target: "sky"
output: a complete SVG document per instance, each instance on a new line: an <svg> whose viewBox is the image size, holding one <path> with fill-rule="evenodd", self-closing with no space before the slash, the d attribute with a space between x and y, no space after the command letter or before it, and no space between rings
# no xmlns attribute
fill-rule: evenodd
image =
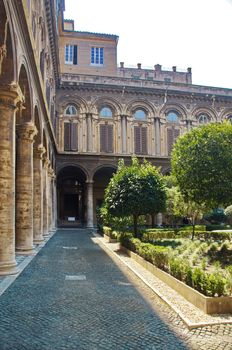
<svg viewBox="0 0 232 350"><path fill-rule="evenodd" d="M161 64L163 69L177 66L177 70L187 70L188 66L192 68L192 74L193 84L230 88L232 89L232 0L119 0L115 1L105 0L66 0L65 18L75 20L75 30L114 34L119 35L118 50L118 62L124 62L125 67L136 66L140 62L143 68L153 68L155 64Z"/></svg>

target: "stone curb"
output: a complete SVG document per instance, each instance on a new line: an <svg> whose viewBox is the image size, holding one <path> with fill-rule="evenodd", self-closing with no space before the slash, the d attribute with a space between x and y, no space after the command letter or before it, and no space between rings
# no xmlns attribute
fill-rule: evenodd
<svg viewBox="0 0 232 350"><path fill-rule="evenodd" d="M99 235L94 233L93 234L98 240L99 244L108 254L108 250L110 252L116 257L125 265L139 278L161 299L178 315L187 327L191 330L191 329L203 327L216 325L227 324L232 324L232 321L228 321L224 320L220 321L196 322L192 322L187 318L185 316L176 306L172 304L173 303L161 293L157 290L137 271L126 262L125 262L123 258L122 258L111 249L110 249L104 241L99 239L103 237Z"/></svg>

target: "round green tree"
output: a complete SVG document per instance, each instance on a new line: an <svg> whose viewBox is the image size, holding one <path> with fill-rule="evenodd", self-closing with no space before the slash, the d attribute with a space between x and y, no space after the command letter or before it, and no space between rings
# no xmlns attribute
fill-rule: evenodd
<svg viewBox="0 0 232 350"><path fill-rule="evenodd" d="M195 201L197 203L204 203L210 208L214 208L228 205L232 200L232 126L227 122L222 124L210 124L192 130L178 139L173 149L171 162L172 172L176 179L181 191L185 198Z"/></svg>
<svg viewBox="0 0 232 350"><path fill-rule="evenodd" d="M114 216L121 217L133 215L134 223L134 233L137 237L137 221L139 216L142 215L157 213L165 210L166 196L165 188L163 180L159 170L146 161L140 165L137 159L132 159L132 164L129 166L125 166L123 162L120 163L117 171L112 178L105 192L105 205L110 214Z"/></svg>

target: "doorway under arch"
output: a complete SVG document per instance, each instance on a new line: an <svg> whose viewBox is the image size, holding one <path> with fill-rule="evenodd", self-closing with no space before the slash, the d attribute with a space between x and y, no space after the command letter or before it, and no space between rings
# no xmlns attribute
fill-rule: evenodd
<svg viewBox="0 0 232 350"><path fill-rule="evenodd" d="M104 200L104 196L105 190L109 182L113 175L116 171L116 167L110 166L103 166L94 173L93 180L93 204L94 216L93 214L94 221L94 225L98 224L97 223L97 219L96 216L97 208L100 208L102 205Z"/></svg>
<svg viewBox="0 0 232 350"><path fill-rule="evenodd" d="M81 226L85 224L86 220L86 201L85 197L86 189L86 181L87 177L83 170L78 167L74 166L68 166L61 169L58 174L57 179L57 209L58 213L57 217L58 221L58 226Z"/></svg>

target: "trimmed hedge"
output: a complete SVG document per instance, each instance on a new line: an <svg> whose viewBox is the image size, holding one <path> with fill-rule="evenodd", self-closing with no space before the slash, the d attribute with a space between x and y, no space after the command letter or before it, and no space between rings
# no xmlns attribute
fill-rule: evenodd
<svg viewBox="0 0 232 350"><path fill-rule="evenodd" d="M166 231L160 230L160 231L150 229L146 230L142 233L142 238L141 238L143 242L151 242L155 241L159 239L167 239L186 238L191 238L192 234L192 231L188 230L181 230L177 232L173 230ZM210 240L220 240L218 241L225 240L232 240L232 232L224 231L220 232L204 231L195 231L194 237L197 239Z"/></svg>
<svg viewBox="0 0 232 350"><path fill-rule="evenodd" d="M211 224L213 225L207 225L206 227L206 231L221 230L225 230L232 229L231 225L217 225L213 224L215 225Z"/></svg>
<svg viewBox="0 0 232 350"><path fill-rule="evenodd" d="M168 272L174 277L178 279L207 296L217 296L228 295L230 294L229 290L231 287L229 280L228 280L222 276L217 272L213 273L209 273L205 272L202 268L197 267L195 268L190 265L188 261L180 258L176 258L170 257L170 249L162 246L158 246L148 243L142 243L138 238L133 238L132 234L128 233L128 234L121 235L120 240L121 244L126 248L136 253L159 268Z"/></svg>

